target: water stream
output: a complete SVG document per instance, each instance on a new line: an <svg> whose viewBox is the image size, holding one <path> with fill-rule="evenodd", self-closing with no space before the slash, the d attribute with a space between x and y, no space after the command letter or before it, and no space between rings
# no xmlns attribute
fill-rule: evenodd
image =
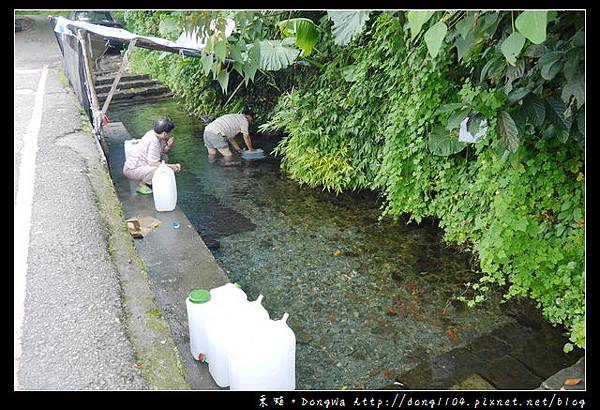
<svg viewBox="0 0 600 410"><path fill-rule="evenodd" d="M252 301L260 294L265 295L264 304L272 318L278 319L287 311L297 339L296 366L297 389L451 388L467 381L474 384L472 388L534 388L553 373L575 362L584 352L577 350L567 355L561 351L566 340L557 329L544 322L530 303L513 301L502 305L500 294L492 294L488 303L478 309L469 309L452 298L465 292L464 283L478 279L469 262L471 256L443 243L441 233L432 222L408 225L379 219L381 205L375 194L362 192L338 195L301 186L280 174L278 159L269 154L278 141L277 136L254 137L254 145L269 155L263 160L248 161L238 157L234 166L225 166L219 161L209 163L202 139L202 126L173 101L111 109L110 120L123 122L131 135L139 139L151 127L153 119L162 115L169 115L177 125L173 133L176 140L168 161L182 163L183 170L177 177L178 203L205 241L232 282L239 282Z"/></svg>

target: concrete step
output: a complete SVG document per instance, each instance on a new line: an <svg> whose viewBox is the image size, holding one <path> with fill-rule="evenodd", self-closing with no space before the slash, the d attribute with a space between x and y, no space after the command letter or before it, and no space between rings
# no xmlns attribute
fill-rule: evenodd
<svg viewBox="0 0 600 410"><path fill-rule="evenodd" d="M111 86L116 76L117 72L116 72L104 73L96 73L95 80L95 86L107 85ZM133 73L125 72L118 83L132 81L151 80L151 77L147 74L137 74Z"/></svg>
<svg viewBox="0 0 600 410"><path fill-rule="evenodd" d="M118 84L116 92L122 92L129 89L136 88L147 88L155 86L161 84L155 80L149 79L127 80L121 79ZM99 85L97 83L95 89L97 94L105 94L109 92L112 86L112 83L113 82Z"/></svg>
<svg viewBox="0 0 600 410"><path fill-rule="evenodd" d="M162 94L146 96L142 95L137 95L130 98L123 99L111 100L108 112L108 116L110 117L110 108L118 106L122 107L123 106L133 104L139 105L140 104L152 103L169 99L173 98L174 95L171 93L164 93ZM105 101L103 100L100 104L101 104Z"/></svg>
<svg viewBox="0 0 600 410"><path fill-rule="evenodd" d="M138 96L144 96L144 97L170 93L169 88L161 84L158 84L150 87L134 88L126 89L115 93L112 98L112 101L128 99ZM108 92L97 95L99 102L103 102L108 96Z"/></svg>

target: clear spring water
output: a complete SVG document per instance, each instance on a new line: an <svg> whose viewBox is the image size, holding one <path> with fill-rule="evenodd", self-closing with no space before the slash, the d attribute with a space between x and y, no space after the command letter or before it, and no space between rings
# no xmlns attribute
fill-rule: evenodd
<svg viewBox="0 0 600 410"><path fill-rule="evenodd" d="M481 308L469 309L452 298L465 292L464 283L478 279L469 264L469 256L443 244L440 231L430 222L418 226L379 220L380 204L372 193L333 194L300 186L281 175L278 160L268 154L278 141L277 137L257 137L253 139L255 147L265 149L266 159L250 161L237 157L233 165L225 166L221 161L209 162L202 140L202 126L174 101L112 109L110 119L124 123L132 137L139 138L151 127L154 118L166 114L174 120L176 143L169 156L169 162L180 162L183 169L177 176L178 204L212 250L216 259L233 282L239 282L252 301L260 294L265 295L264 304L272 318L279 318L287 311L297 339L297 389L396 388L403 385L410 388L449 388L464 379L480 379L494 387L502 388L505 377L523 388L536 388L540 381L566 365L573 363L583 353L562 354L561 349L566 340L560 332L542 321L528 303L515 302L499 305L500 297L497 293ZM521 357L526 362L521 381L514 381L515 368L508 359Z"/></svg>

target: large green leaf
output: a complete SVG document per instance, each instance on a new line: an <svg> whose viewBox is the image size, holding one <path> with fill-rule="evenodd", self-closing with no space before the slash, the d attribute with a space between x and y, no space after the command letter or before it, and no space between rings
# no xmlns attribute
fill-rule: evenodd
<svg viewBox="0 0 600 410"><path fill-rule="evenodd" d="M535 44L540 44L546 40L546 35L547 17L548 11L524 11L519 15L515 21L515 25L518 31L526 38Z"/></svg>
<svg viewBox="0 0 600 410"><path fill-rule="evenodd" d="M571 80L564 85L562 90L561 97L564 103L568 105L570 100L571 96L575 97L576 105L579 109L585 102L585 81L583 75L579 75Z"/></svg>
<svg viewBox="0 0 600 410"><path fill-rule="evenodd" d="M428 142L428 149L434 154L440 156L448 156L462 151L467 145L466 143L460 142L457 138L447 131L444 127L438 126L433 129L429 135Z"/></svg>
<svg viewBox="0 0 600 410"><path fill-rule="evenodd" d="M244 81L247 86L251 80L252 82L260 63L260 47L258 42L253 43L248 50L248 56L247 60L242 69L244 74Z"/></svg>
<svg viewBox="0 0 600 410"><path fill-rule="evenodd" d="M414 39L418 34L421 30L422 26L430 19L433 14L433 11L421 10L410 10L407 14L407 18L410 28L411 38Z"/></svg>
<svg viewBox="0 0 600 410"><path fill-rule="evenodd" d="M214 51L215 55L219 61L223 62L225 59L226 54L227 50L227 42L226 38L219 38L215 40L214 47Z"/></svg>
<svg viewBox="0 0 600 410"><path fill-rule="evenodd" d="M295 37L295 45L302 50L300 56L303 57L310 55L319 38L318 26L316 26L312 20L305 18L296 18L282 21L277 24L284 37Z"/></svg>
<svg viewBox="0 0 600 410"><path fill-rule="evenodd" d="M525 38L518 32L513 32L509 37L504 40L501 46L501 50L503 54L506 58L509 63L514 66L516 62L516 58L520 53L525 43Z"/></svg>
<svg viewBox="0 0 600 410"><path fill-rule="evenodd" d="M514 153L517 150L519 141L518 136L518 130L516 124L513 119L507 111L501 111L497 118L497 125L496 129L497 133L505 148Z"/></svg>
<svg viewBox="0 0 600 410"><path fill-rule="evenodd" d="M217 77L217 80L221 86L222 89L224 94L227 94L227 89L229 78L229 73L224 68L223 71L222 69Z"/></svg>
<svg viewBox="0 0 600 410"><path fill-rule="evenodd" d="M429 54L434 58L436 57L440 49L444 39L447 33L447 28L446 24L441 21L430 27L424 35L424 39L426 43L428 50Z"/></svg>
<svg viewBox="0 0 600 410"><path fill-rule="evenodd" d="M270 40L263 40L258 43L260 50L259 68L268 71L276 71L287 67L292 64L300 52L298 49L284 45L282 41Z"/></svg>
<svg viewBox="0 0 600 410"><path fill-rule="evenodd" d="M550 97L546 99L548 117L552 124L556 127L561 129L570 130L572 123L572 118L565 115L565 112L567 108L563 101L554 97Z"/></svg>
<svg viewBox="0 0 600 410"><path fill-rule="evenodd" d="M540 73L541 75L545 80L550 81L560 72L563 67L563 65L562 61L557 60L553 62L545 65L541 67Z"/></svg>
<svg viewBox="0 0 600 410"><path fill-rule="evenodd" d="M535 94L530 94L523 100L523 106L525 109L529 118L538 126L542 125L545 119L546 112L546 108L543 101Z"/></svg>
<svg viewBox="0 0 600 410"><path fill-rule="evenodd" d="M459 60L463 60L463 57L467 56L472 49L478 44L482 41L483 37L478 33L471 31L464 37L460 35L456 40L454 44L456 47Z"/></svg>
<svg viewBox="0 0 600 410"><path fill-rule="evenodd" d="M339 11L327 11L328 16L334 23L332 31L333 31L334 40L335 44L343 46L349 43L359 34L363 31L365 23L369 18L370 11L361 10L355 11L346 11L343 10Z"/></svg>
<svg viewBox="0 0 600 410"><path fill-rule="evenodd" d="M204 75L208 75L213 65L214 59L213 54L206 54L201 58L202 68Z"/></svg>

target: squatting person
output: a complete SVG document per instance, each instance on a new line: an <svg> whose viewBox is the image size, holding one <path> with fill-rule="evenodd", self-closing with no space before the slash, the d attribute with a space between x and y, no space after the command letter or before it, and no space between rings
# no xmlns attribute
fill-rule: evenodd
<svg viewBox="0 0 600 410"><path fill-rule="evenodd" d="M174 123L167 117L155 119L153 129L148 131L135 146L134 145L128 159L125 162L123 168L123 174L128 178L139 182L136 191L141 194L152 194L151 184L154 173L163 160L166 160L166 153L170 150L174 143L174 138L169 134L175 127ZM176 172L181 171L181 165L177 163L175 164L165 164Z"/></svg>

